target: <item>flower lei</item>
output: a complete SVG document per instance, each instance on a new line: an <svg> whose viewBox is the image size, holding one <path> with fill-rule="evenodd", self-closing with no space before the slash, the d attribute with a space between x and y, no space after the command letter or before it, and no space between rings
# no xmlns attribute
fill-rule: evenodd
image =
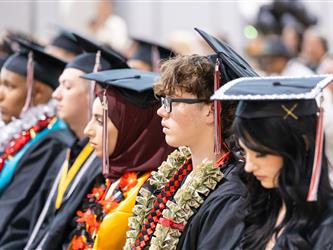
<svg viewBox="0 0 333 250"><path fill-rule="evenodd" d="M43 120L46 117L51 117L55 116L56 112L56 101L52 99L46 104L39 105L29 108L27 111L21 115L19 119L14 118L10 123L6 124L0 119L0 152L4 152L5 149L10 142L18 137L23 130L28 130L38 123L39 120Z"/></svg>
<svg viewBox="0 0 333 250"><path fill-rule="evenodd" d="M1 135L7 139L1 141L2 145L1 149L2 155L0 155L0 174L5 164L5 161L15 156L31 139L35 137L38 132L49 126L49 125L54 118L54 112L52 112L52 107L45 105L41 105L34 108L29 112L27 112L23 115L21 120L15 120L9 124L4 127L1 133L6 133ZM3 148L3 144L7 143L7 147ZM25 122L29 117L29 122L25 124ZM15 125L12 129L10 126L14 123ZM24 130L22 130L23 128L29 128ZM7 142L9 137L11 140ZM8 132L10 134L5 134Z"/></svg>
<svg viewBox="0 0 333 250"><path fill-rule="evenodd" d="M111 197L106 198L107 193L111 185L110 179L106 179L105 183L93 188L91 193L87 195L89 205L83 203L82 210L77 211L77 216L80 217L76 220L77 224L76 231L72 239L71 244L71 249L75 250L92 249L94 245L94 241L100 225L105 217L109 212L117 207L125 198L124 193L128 191L137 184L137 173L133 172L127 172L120 178L119 182L112 193Z"/></svg>
<svg viewBox="0 0 333 250"><path fill-rule="evenodd" d="M193 209L198 208L204 201L203 196L207 196L213 190L223 177L223 173L212 162L204 161L201 165L190 173L183 184L177 191L174 196L174 201L167 201L166 207L162 213L163 217L159 221L153 236L151 240L149 249L153 250L162 249L166 249L171 250L176 248L183 229L189 219L193 214ZM155 195L143 186L140 190L137 198L135 207L133 209L133 216L129 220L129 227L132 229L127 232L127 239L124 250L139 249L143 247L134 247L135 242L140 233L143 222L148 215L156 198ZM190 152L186 147L182 147L170 154L166 162L163 162L158 172L154 172L148 183L152 186L153 190L161 190L166 183L190 156ZM226 159L230 157L229 153Z"/></svg>

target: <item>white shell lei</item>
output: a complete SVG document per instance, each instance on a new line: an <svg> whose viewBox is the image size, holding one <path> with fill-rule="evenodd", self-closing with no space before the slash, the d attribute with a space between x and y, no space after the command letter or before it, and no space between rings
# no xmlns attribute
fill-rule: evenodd
<svg viewBox="0 0 333 250"><path fill-rule="evenodd" d="M55 116L56 112L56 101L52 99L46 104L40 105L33 107L29 108L25 113L21 115L19 119L14 119L9 123L5 125L1 119L0 124L0 152L3 152L11 140L17 138L21 132L30 128L37 123L37 121L42 119L46 116L50 117Z"/></svg>

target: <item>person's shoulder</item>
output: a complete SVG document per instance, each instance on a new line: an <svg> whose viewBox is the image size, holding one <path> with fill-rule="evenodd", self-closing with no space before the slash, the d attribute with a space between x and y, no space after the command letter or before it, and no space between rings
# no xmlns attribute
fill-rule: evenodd
<svg viewBox="0 0 333 250"><path fill-rule="evenodd" d="M247 189L242 177L243 173L244 162L233 156L231 159L221 166L221 170L224 175L224 177L218 185L214 193L219 197L238 196L246 196L247 190Z"/></svg>
<svg viewBox="0 0 333 250"><path fill-rule="evenodd" d="M317 228L314 231L311 237L311 242L312 240L314 249L333 249L333 199L330 199L328 208L326 210L323 215L321 222Z"/></svg>

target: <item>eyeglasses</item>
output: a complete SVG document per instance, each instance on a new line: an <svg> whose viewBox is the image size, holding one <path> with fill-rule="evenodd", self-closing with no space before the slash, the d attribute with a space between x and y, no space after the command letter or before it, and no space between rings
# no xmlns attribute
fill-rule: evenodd
<svg viewBox="0 0 333 250"><path fill-rule="evenodd" d="M205 102L208 100L204 99L195 99L179 98L161 97L161 103L164 108L167 111L165 112L171 113L172 111L172 103L183 103L192 104Z"/></svg>

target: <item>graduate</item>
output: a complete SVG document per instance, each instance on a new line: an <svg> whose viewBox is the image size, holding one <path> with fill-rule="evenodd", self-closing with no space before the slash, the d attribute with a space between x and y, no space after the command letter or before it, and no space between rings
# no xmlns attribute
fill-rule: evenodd
<svg viewBox="0 0 333 250"><path fill-rule="evenodd" d="M94 93L91 89L92 84L87 80L79 77L84 74L99 70L107 70L113 68L127 68L126 59L114 51L104 48L87 38L75 33L73 33L77 43L85 52L75 58L67 64L59 79L60 84L53 94L53 96L57 101L57 115L65 121L75 136L70 148L62 153L59 159L55 159L62 167L58 174L58 178L53 184L52 190L48 196L48 202L30 227L28 240L23 240L22 232L14 248L19 248L25 245L25 249L35 249L39 247L47 249L58 249L66 238L74 228L71 224L72 220L76 215L76 211L87 195L94 186L104 183L104 178L101 173L101 162L94 152L94 148L88 143L88 139L84 134L84 129L90 118L90 99L95 98ZM26 208L21 216L28 216L30 208ZM14 247L14 242L10 242L13 249Z"/></svg>
<svg viewBox="0 0 333 250"><path fill-rule="evenodd" d="M165 143L159 118L156 113L160 103L155 97L152 89L153 83L158 74L154 73L148 73L132 69L118 69L83 75L86 79L94 80L103 85L103 89L94 101L92 117L84 132L89 138L90 143L95 149L96 155L102 159L103 174L106 178L105 182L93 187L77 212L77 217L73 221L76 225L76 229L73 234L68 237L69 249L121 249L124 245L128 228L127 219L131 216L138 190L149 176L152 170L156 170L163 160L173 149ZM53 242L49 241L51 247Z"/></svg>
<svg viewBox="0 0 333 250"><path fill-rule="evenodd" d="M53 55L67 62L71 61L72 60L77 56L83 53L82 47L79 46L76 39L73 34L69 30L63 29L62 28L59 32L51 41L45 48L45 49L48 53Z"/></svg>
<svg viewBox="0 0 333 250"><path fill-rule="evenodd" d="M44 52L39 48L24 42L20 40L21 50L8 58L1 70L0 97L0 103L1 117L5 125L0 128L1 137L0 142L1 149L0 164L0 241L5 233L12 234L8 226L15 227L19 230L20 226L29 223L29 217L17 224L12 223L15 217L37 194L46 192L50 186L46 185L45 189L40 189L41 183L52 183L58 168L52 164L54 160L68 144L72 137L63 121L56 118L55 103L51 98L52 92L58 85L58 78L65 66L64 62ZM43 201L35 207L43 206Z"/></svg>
<svg viewBox="0 0 333 250"><path fill-rule="evenodd" d="M286 249L333 249L333 192L329 183L327 159L325 153L323 126L323 111L321 104L317 105L315 98L321 93L323 88L332 81L333 75L326 76L245 78L231 81L216 92L213 97L214 100L239 100L233 127L240 144L245 154L245 170L248 174L248 183L249 197L247 204L248 213L245 218L245 228L241 243L241 249L271 249L275 250Z"/></svg>
<svg viewBox="0 0 333 250"><path fill-rule="evenodd" d="M159 72L161 61L173 57L176 53L170 49L155 43L148 41L140 39L133 39L137 44L137 49L134 54L128 61L129 65L133 68L145 71Z"/></svg>
<svg viewBox="0 0 333 250"><path fill-rule="evenodd" d="M235 102L226 102L221 108L210 101L210 97L213 93L214 89L229 80L243 76L252 76L257 75L248 64L236 53L226 45L202 31L198 30L216 52L212 57L194 55L186 56L177 56L163 63L161 69L161 78L155 87L156 94L161 96L161 105L158 114L162 119L163 132L168 145L181 148L168 157L167 161L163 163L141 189L134 210L134 216L128 220L131 230L127 232L127 239L125 249L212 249L233 249L237 246L244 227L245 204L246 192L245 186L238 174L242 168L242 164L237 155L238 150L232 135L230 131L235 109ZM215 61L218 64L214 73Z"/></svg>

